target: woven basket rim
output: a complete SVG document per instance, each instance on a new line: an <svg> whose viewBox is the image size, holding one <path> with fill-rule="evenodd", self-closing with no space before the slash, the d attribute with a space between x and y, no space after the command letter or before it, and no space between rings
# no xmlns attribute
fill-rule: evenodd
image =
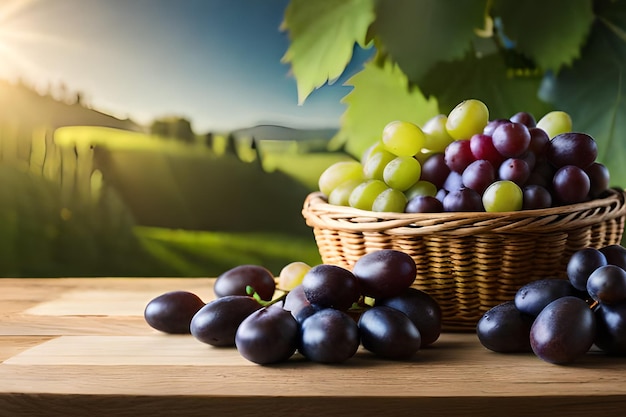
<svg viewBox="0 0 626 417"><path fill-rule="evenodd" d="M604 221L626 216L626 192L622 189L613 188L608 191L606 196L585 202L548 208L495 213L487 212L400 213L373 212L350 207L333 205L328 203L324 194L319 191L312 192L305 198L302 214L309 226L315 228L339 230L350 232L384 232L390 234L429 234L435 232L444 232L456 235L470 234L483 232L534 233L547 233L589 226Z"/></svg>

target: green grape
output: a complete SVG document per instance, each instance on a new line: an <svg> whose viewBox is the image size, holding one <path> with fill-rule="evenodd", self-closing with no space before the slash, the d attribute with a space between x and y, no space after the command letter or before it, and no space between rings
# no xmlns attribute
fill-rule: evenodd
<svg viewBox="0 0 626 417"><path fill-rule="evenodd" d="M421 165L413 156L399 156L390 161L385 167L383 173L383 181L390 187L401 191L405 191L419 180L421 173Z"/></svg>
<svg viewBox="0 0 626 417"><path fill-rule="evenodd" d="M333 205L344 206L349 206L349 199L350 195L356 187L364 181L359 179L360 180L349 180L342 183L333 189L328 196L328 203Z"/></svg>
<svg viewBox="0 0 626 417"><path fill-rule="evenodd" d="M323 171L318 180L319 190L327 196L332 192L332 190L342 183L346 181L355 179L360 180L364 179L363 176L363 168L359 161L352 160L348 161L343 161L337 162L331 165Z"/></svg>
<svg viewBox="0 0 626 417"><path fill-rule="evenodd" d="M404 193L396 189L388 188L379 194L374 201L372 207L372 211L379 212L404 212L407 202L406 195L405 197Z"/></svg>
<svg viewBox="0 0 626 417"><path fill-rule="evenodd" d="M383 181L373 179L371 180L367 180L356 186L350 195L349 200L349 205L354 208L365 210L371 210L375 199L382 192L389 188Z"/></svg>
<svg viewBox="0 0 626 417"><path fill-rule="evenodd" d="M432 152L443 152L449 143L453 142L455 140L450 135L446 129L446 125L448 118L446 115L440 114L430 119L422 126L422 130L425 134L425 139L424 148Z"/></svg>
<svg viewBox="0 0 626 417"><path fill-rule="evenodd" d="M312 267L306 263L298 261L294 261L284 266L281 270L278 277L278 288L285 291L290 291L297 286L301 284L303 279L306 274Z"/></svg>
<svg viewBox="0 0 626 417"><path fill-rule="evenodd" d="M386 150L374 151L376 152L371 153L369 157L362 166L363 175L365 179L372 179L383 180L384 178L383 174L386 166L389 162L396 158L396 155Z"/></svg>
<svg viewBox="0 0 626 417"><path fill-rule="evenodd" d="M432 183L428 181L420 180L414 184L408 189L404 192L408 200L412 200L411 199L417 196L430 196L434 197L437 193L437 187Z"/></svg>
<svg viewBox="0 0 626 417"><path fill-rule="evenodd" d="M482 196L482 201L486 212L500 212L517 211L522 209L523 197L523 193L520 187L512 181L506 180L501 180L493 183L487 187Z"/></svg>
<svg viewBox="0 0 626 417"><path fill-rule="evenodd" d="M482 133L489 120L489 111L487 107L482 101L474 99L468 99L460 103L449 113L446 124L446 130L451 137L456 140L470 139L475 134Z"/></svg>
<svg viewBox="0 0 626 417"><path fill-rule="evenodd" d="M563 133L572 132L572 120L569 114L565 112L561 111L553 111L546 114L537 122L536 127L540 128L546 132L550 138L553 138L559 134Z"/></svg>
<svg viewBox="0 0 626 417"><path fill-rule="evenodd" d="M425 140L425 135L419 127L413 123L404 121L392 121L383 128L382 141L387 150L397 156L414 156L423 148Z"/></svg>
<svg viewBox="0 0 626 417"><path fill-rule="evenodd" d="M361 157L361 161L362 165L365 165L366 161L370 158L370 156L378 152L382 151L386 151L385 147L382 141L383 140L378 140L364 151Z"/></svg>

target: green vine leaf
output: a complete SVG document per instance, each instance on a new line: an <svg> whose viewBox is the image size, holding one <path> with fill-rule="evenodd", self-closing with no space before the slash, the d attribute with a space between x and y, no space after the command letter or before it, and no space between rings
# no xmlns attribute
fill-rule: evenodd
<svg viewBox="0 0 626 417"><path fill-rule="evenodd" d="M541 69L557 71L563 66L571 64L573 60L579 57L580 49L589 33L594 17L592 0L550 0L548 5L545 0L534 0L516 1L496 0L493 11L494 15L500 17L502 21L505 35L515 43L515 49L533 60Z"/></svg>
<svg viewBox="0 0 626 417"><path fill-rule="evenodd" d="M342 101L348 106L342 117L341 128L331 143L331 147L340 147L345 145L345 151L359 159L366 148L381 138L383 128L388 123L395 120L403 120L422 125L430 118L438 114L438 108L437 101L433 98L426 98L418 88L410 88L407 78L398 67L390 62L386 62L380 66L373 62L368 62L363 70L349 79L346 84L353 86L353 90L345 96Z"/></svg>
<svg viewBox="0 0 626 417"><path fill-rule="evenodd" d="M542 95L553 102L556 107L569 113L572 117L574 130L585 132L594 137L598 144L598 160L607 166L611 174L611 184L626 189L626 1L598 1L598 17L593 26L588 42L582 50L581 59L576 61L571 68L563 69L555 79L549 79L542 90Z"/></svg>
<svg viewBox="0 0 626 417"><path fill-rule="evenodd" d="M520 71L520 75L511 70L507 70L504 58L499 54L492 54L482 58L478 58L473 54L468 54L463 60L437 64L425 77L420 86L424 93L437 97L441 111L447 113L463 100L471 98L478 99L484 102L490 110L490 119L507 118L520 111L526 111L531 113L538 119L551 109L551 106L538 98L538 93L543 77L538 73Z"/></svg>
<svg viewBox="0 0 626 417"><path fill-rule="evenodd" d="M285 12L281 30L287 31L290 39L290 45L282 59L282 63L289 63L297 83L298 103L302 104L311 92L328 82L332 84L343 72L351 59L355 43L367 48L367 30L374 19L373 0L291 0Z"/></svg>
<svg viewBox="0 0 626 417"><path fill-rule="evenodd" d="M437 62L461 59L470 48L475 29L484 28L485 21L486 0L395 0L393 1L378 1L376 5L376 22L372 25L373 31L380 40L382 49L396 62L411 81L418 84L424 74Z"/></svg>

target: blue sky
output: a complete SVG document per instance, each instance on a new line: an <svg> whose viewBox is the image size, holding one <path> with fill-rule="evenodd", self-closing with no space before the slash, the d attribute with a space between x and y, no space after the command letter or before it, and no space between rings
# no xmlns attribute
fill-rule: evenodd
<svg viewBox="0 0 626 417"><path fill-rule="evenodd" d="M172 114L189 118L197 132L245 127L260 123L276 123L294 127L336 127L345 108L339 101L350 91L343 84L370 53L359 51L353 64L339 81L313 93L302 106L298 106L295 81L289 73L289 67L279 61L288 47L287 35L278 30L289 0L0 0L0 78L14 80L19 77L40 86L63 83L72 91L81 91L92 106L120 117L130 117L142 123L148 123L156 117Z"/></svg>

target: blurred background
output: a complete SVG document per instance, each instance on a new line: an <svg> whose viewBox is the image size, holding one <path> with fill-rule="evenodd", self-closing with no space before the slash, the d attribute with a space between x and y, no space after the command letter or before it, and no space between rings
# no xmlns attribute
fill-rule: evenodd
<svg viewBox="0 0 626 417"><path fill-rule="evenodd" d="M507 117L518 111L529 111L538 118L554 108L570 112L577 130L589 132L599 141L600 159L611 169L613 185L626 184L626 98L626 2L622 0L555 0L548 5L536 1L469 0L460 4L451 0L0 0L0 277L109 276L214 276L238 264L261 264L276 273L290 261L321 262L311 233L300 213L305 196L316 189L318 175L333 162L356 157L377 138L386 122L402 118L420 124L438 113L445 113L465 98L481 98L489 107L493 118Z"/></svg>

